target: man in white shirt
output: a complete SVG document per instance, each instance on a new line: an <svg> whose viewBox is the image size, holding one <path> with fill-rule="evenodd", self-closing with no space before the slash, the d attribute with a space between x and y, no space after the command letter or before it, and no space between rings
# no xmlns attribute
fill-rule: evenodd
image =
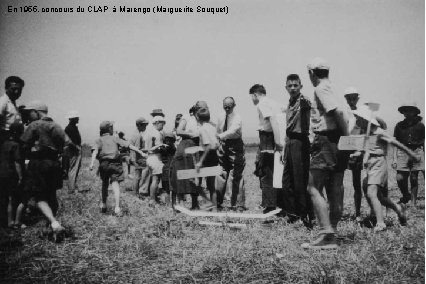
<svg viewBox="0 0 426 284"><path fill-rule="evenodd" d="M24 80L16 76L9 76L5 81L5 94L0 97L0 143L7 137L7 133L11 124L15 122L22 122L21 116L16 105L16 100L20 98L24 84Z"/></svg>
<svg viewBox="0 0 426 284"><path fill-rule="evenodd" d="M278 111L278 104L274 101L266 97L266 91L263 85L257 84L250 88L249 93L251 96L253 102L257 109L259 117L259 135L260 141L258 154L256 160L256 167L255 174L260 178L260 185L262 192L262 207L264 207L263 213L267 213L276 209L277 203L277 190L273 186L274 154L275 151L282 151L282 146L280 140L280 133L278 123L274 118Z"/></svg>
<svg viewBox="0 0 426 284"><path fill-rule="evenodd" d="M219 207L222 204L224 195L226 191L227 180L230 179L232 183L231 205L231 209L242 211L246 210L245 203L245 192L243 176L243 171L245 167L244 144L242 138L242 120L239 114L234 111L235 105L236 107L235 100L231 97L226 97L223 101L223 108L225 113L219 117L217 128L217 136L220 142L218 150L219 163L224 171L224 183L222 188L218 188L219 193L217 198Z"/></svg>

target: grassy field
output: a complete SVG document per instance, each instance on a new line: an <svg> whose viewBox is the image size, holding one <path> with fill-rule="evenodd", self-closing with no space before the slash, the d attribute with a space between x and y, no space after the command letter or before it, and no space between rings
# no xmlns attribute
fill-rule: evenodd
<svg viewBox="0 0 426 284"><path fill-rule="evenodd" d="M105 216L99 213L100 181L93 173L88 171L89 159L84 159L79 186L90 188L89 193L69 195L65 190L59 191L60 207L59 218L69 231L69 236L60 245L41 237L39 232L44 222L37 222L17 235L17 241L1 247L0 272L0 282L7 283L212 283L425 283L424 224L424 186L423 181L419 192L420 200L417 208L410 207L408 227L399 226L395 213L389 212L385 220L390 227L384 232L374 235L371 229L358 227L352 219L353 211L353 191L349 172L345 178L345 204L344 217L339 226L339 249L333 252L305 251L299 248L302 242L312 240L317 234L317 226L312 232L299 225L286 223L282 218L271 224L265 225L258 221L237 220L248 225L246 229L238 230L227 228L203 227L194 219L181 214L175 214L166 206L149 207L147 201L138 199L133 193L123 191L122 204L126 214L121 218L112 217L113 196L109 201L109 211ZM258 180L252 173L254 169L254 150L246 153L247 163L244 175L246 182L248 212L259 212L260 194ZM399 199L399 191L393 185L390 194L395 200ZM364 198L363 207L364 216L369 212ZM122 188L131 184L128 179Z"/></svg>

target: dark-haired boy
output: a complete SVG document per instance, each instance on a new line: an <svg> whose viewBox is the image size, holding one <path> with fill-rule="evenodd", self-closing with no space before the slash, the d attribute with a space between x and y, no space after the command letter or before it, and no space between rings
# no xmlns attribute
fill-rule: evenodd
<svg viewBox="0 0 426 284"><path fill-rule="evenodd" d="M286 134L285 147L283 156L284 170L282 179L283 183L283 200L285 213L287 213L290 223L300 219L304 222L305 226L311 227L311 220L313 217L312 206L307 191L307 184L309 176L309 154L310 148L309 133L311 106L311 101L300 92L303 86L299 77L297 74L289 74L286 80L286 89L290 96L289 102L286 113Z"/></svg>
<svg viewBox="0 0 426 284"><path fill-rule="evenodd" d="M93 170L94 162L97 157L99 160L99 171L102 182L102 194L101 213L106 213L107 209L106 203L107 201L109 184L111 184L115 198L115 207L114 212L116 216L121 217L123 214L120 205L120 188L119 183L124 181L122 163L119 151L119 146L129 148L142 156L146 156L139 149L128 142L120 139L120 138L113 136L113 122L109 121L103 121L100 125L100 133L101 137L96 140L93 149L92 157L90 166L90 170Z"/></svg>
<svg viewBox="0 0 426 284"><path fill-rule="evenodd" d="M0 144L9 138L7 132L11 124L15 122L22 122L21 116L16 104L16 100L20 98L24 84L25 86L24 80L16 76L11 76L5 79L5 94L0 97Z"/></svg>
<svg viewBox="0 0 426 284"><path fill-rule="evenodd" d="M280 133L278 123L272 118L279 112L277 103L266 96L266 91L264 85L256 84L250 88L249 93L253 102L256 107L259 117L259 135L260 141L258 153L256 160L256 169L255 174L259 177L260 183L260 187L262 191L262 202L261 206L264 208L263 213L267 213L276 209L277 203L277 191L273 186L274 154L275 151L282 151L282 146L280 143Z"/></svg>

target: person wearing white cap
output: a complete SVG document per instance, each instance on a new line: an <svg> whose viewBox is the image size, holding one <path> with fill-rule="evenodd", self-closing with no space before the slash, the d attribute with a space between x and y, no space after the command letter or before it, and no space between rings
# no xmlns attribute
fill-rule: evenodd
<svg viewBox="0 0 426 284"><path fill-rule="evenodd" d="M419 171L422 171L424 176L424 150L425 128L420 115L419 117L420 111L415 102L405 104L398 108L399 112L404 115L405 119L397 123L394 130L394 137L401 143L414 151L419 159L416 161L405 153L398 149L394 151L392 167L397 170L397 182L403 196L400 201L400 203L407 203L411 200L413 205L416 206L418 189L418 177ZM411 195L408 189L408 177L410 177L411 191Z"/></svg>
<svg viewBox="0 0 426 284"><path fill-rule="evenodd" d="M158 188L162 173L164 164L160 161L160 156L156 150L160 146L163 144L163 135L160 133L163 129L166 122L163 116L157 115L152 119L153 128L146 134L145 141L145 146L148 151L148 157L146 161L149 173L152 178L149 188L150 194L150 204L154 204L157 203L157 194Z"/></svg>
<svg viewBox="0 0 426 284"><path fill-rule="evenodd" d="M69 120L69 124L65 128L65 132L68 136L72 142L72 143L64 149L64 156L65 160L63 163L68 179L68 193L73 193L77 190L80 192L88 191L88 187L82 188L78 188L77 183L77 179L81 166L82 153L81 146L81 136L77 126L79 122L79 115L77 111L73 110L68 113L67 118Z"/></svg>
<svg viewBox="0 0 426 284"><path fill-rule="evenodd" d="M337 150L337 146L340 136L344 135L348 135L348 115L345 111L344 106L339 104L338 100L333 91L331 83L329 79L329 65L324 59L316 58L307 66L311 82L315 88L312 106L311 121L311 126L315 136L311 146L311 152L310 171L308 185L308 189L313 205L314 211L320 227L319 237L310 243L303 243L301 246L308 249L337 249L337 244L335 235L338 223L341 217L343 209L343 178L349 156ZM324 197L323 193L324 187L327 194L329 208L328 210L327 201Z"/></svg>
<svg viewBox="0 0 426 284"><path fill-rule="evenodd" d="M374 228L374 232L379 232L386 229L382 209L382 205L393 210L398 216L400 222L403 226L407 224L407 218L405 214L405 207L394 202L388 197L388 165L386 160L388 145L393 144L399 148L401 144L392 139L380 126L379 122L372 115L370 109L365 105L363 105L353 112L357 118L357 122L365 134L368 127L368 121L371 121L371 129L369 135L368 151L363 155L369 155L366 159L366 174L363 183L365 193L369 204L377 219L376 225ZM362 156L362 151L358 151L350 156ZM401 148L403 152L405 150Z"/></svg>

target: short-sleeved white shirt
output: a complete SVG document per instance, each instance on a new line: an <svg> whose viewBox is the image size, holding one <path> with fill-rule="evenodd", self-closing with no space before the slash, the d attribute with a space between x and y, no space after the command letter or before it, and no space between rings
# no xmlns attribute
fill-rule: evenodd
<svg viewBox="0 0 426 284"><path fill-rule="evenodd" d="M316 132L328 131L337 129L337 124L334 116L330 112L336 109L338 106L336 99L331 86L331 82L327 79L323 79L320 83L314 90L314 98L311 111L311 126L313 131Z"/></svg>
<svg viewBox="0 0 426 284"><path fill-rule="evenodd" d="M280 111L279 108L279 104L274 101L266 96L261 96L263 97L259 97L259 102L256 107L259 115L259 130L261 131L272 132L272 126L270 121L271 120L267 119L275 115Z"/></svg>
<svg viewBox="0 0 426 284"><path fill-rule="evenodd" d="M7 94L3 94L0 98L0 129L5 130L9 130L10 125L15 122L22 122L22 120L19 112L16 106L12 102L8 96Z"/></svg>
<svg viewBox="0 0 426 284"><path fill-rule="evenodd" d="M216 136L216 129L212 124L208 123L203 123L199 128L200 146L205 147L203 146L209 145L213 149L217 149L219 145L219 143Z"/></svg>
<svg viewBox="0 0 426 284"><path fill-rule="evenodd" d="M198 137L199 135L199 125L195 117L193 116L188 115L184 115L181 119L186 121L186 125L184 130L190 132L194 134L194 137Z"/></svg>

